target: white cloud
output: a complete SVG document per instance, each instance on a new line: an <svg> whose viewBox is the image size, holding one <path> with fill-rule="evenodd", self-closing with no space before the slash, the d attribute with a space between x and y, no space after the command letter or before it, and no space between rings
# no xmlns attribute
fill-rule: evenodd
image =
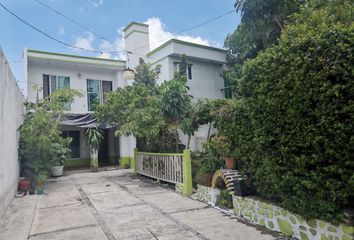
<svg viewBox="0 0 354 240"><path fill-rule="evenodd" d="M57 31L58 33L58 35L64 35L65 33L65 28L63 26L59 26Z"/></svg>
<svg viewBox="0 0 354 240"><path fill-rule="evenodd" d="M176 38L181 40L195 43L209 46L211 45L221 47L217 43L213 41L211 42L199 36L195 37L187 35L182 35L174 34L168 31L164 23L157 17L147 19L144 23L149 25L149 33L150 51L161 45L165 42L172 38ZM98 50L103 53L97 55L97 57L102 58L122 59L122 60L126 59L126 54L123 50L125 49L124 35L122 29L124 28L118 28L117 31L117 36L113 42L103 41L99 42ZM78 36L75 40L75 46L76 46L91 50L94 50L93 44L95 40L94 34L88 32L84 35Z"/></svg>
<svg viewBox="0 0 354 240"><path fill-rule="evenodd" d="M81 14L82 14L86 11L85 10L83 7L79 6L78 9Z"/></svg>
<svg viewBox="0 0 354 240"><path fill-rule="evenodd" d="M103 58L107 58L120 59L124 60L126 57L126 56L125 52L122 52L123 49L125 49L125 45L122 28L121 28L117 30L118 35L114 42L112 43L106 41L102 41L99 46L99 50L103 52L104 53L99 54L98 57ZM108 53L110 52L118 52L116 53Z"/></svg>
<svg viewBox="0 0 354 240"><path fill-rule="evenodd" d="M187 35L177 35L167 31L165 24L161 22L162 21L158 18L155 17L147 19L144 23L149 25L149 32L150 50L152 50L159 46L165 42L172 38L174 38L199 44L206 45L210 46L211 45L209 41L199 36L198 37L194 37Z"/></svg>
<svg viewBox="0 0 354 240"><path fill-rule="evenodd" d="M90 50L94 50L93 46L92 45L95 38L93 34L89 32L88 31L85 35L87 36L80 36L76 37L75 41L74 46Z"/></svg>
<svg viewBox="0 0 354 240"><path fill-rule="evenodd" d="M103 5L103 0L88 0L88 4L93 7L97 8Z"/></svg>

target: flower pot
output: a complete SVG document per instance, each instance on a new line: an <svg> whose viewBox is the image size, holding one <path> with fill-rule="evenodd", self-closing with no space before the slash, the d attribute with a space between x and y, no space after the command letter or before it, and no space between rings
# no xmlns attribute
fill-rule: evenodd
<svg viewBox="0 0 354 240"><path fill-rule="evenodd" d="M18 191L22 192L26 192L30 190L31 186L31 182L27 179L21 179L18 184Z"/></svg>
<svg viewBox="0 0 354 240"><path fill-rule="evenodd" d="M42 195L44 192L44 186L45 182L43 181L37 181L36 185L36 189L34 190L36 190L36 194L38 195Z"/></svg>
<svg viewBox="0 0 354 240"><path fill-rule="evenodd" d="M52 169L52 176L56 177L64 175L63 174L63 170L64 166L54 166Z"/></svg>
<svg viewBox="0 0 354 240"><path fill-rule="evenodd" d="M225 162L225 165L226 169L234 169L234 158L230 157L226 157L224 158Z"/></svg>

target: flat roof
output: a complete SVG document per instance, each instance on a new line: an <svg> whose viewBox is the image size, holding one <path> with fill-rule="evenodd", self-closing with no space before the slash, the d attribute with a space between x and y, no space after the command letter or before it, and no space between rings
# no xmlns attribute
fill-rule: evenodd
<svg viewBox="0 0 354 240"><path fill-rule="evenodd" d="M29 59L38 59L42 60L59 61L64 62L77 63L95 65L110 67L125 67L126 63L124 60L104 59L105 58L90 57L77 55L67 54L52 52L43 51L39 50L27 49L27 54Z"/></svg>
<svg viewBox="0 0 354 240"><path fill-rule="evenodd" d="M33 53L37 53L50 55L59 56L69 57L76 58L87 59L94 60L107 61L119 63L125 63L125 61L123 60L118 60L102 58L94 57L90 57L78 55L68 54L54 52L50 52L39 50L27 49L27 52Z"/></svg>
<svg viewBox="0 0 354 240"><path fill-rule="evenodd" d="M191 46L196 47L202 48L214 51L218 51L220 52L227 53L227 50L219 48L194 43L177 39L173 38L171 39L160 46L156 48L148 53L147 52L147 56L150 56L166 47L171 44L173 43L177 43Z"/></svg>
<svg viewBox="0 0 354 240"><path fill-rule="evenodd" d="M150 25L138 22L132 22L130 23L125 27L123 29L124 32L130 27L133 25L138 25L146 27L150 27L148 26Z"/></svg>

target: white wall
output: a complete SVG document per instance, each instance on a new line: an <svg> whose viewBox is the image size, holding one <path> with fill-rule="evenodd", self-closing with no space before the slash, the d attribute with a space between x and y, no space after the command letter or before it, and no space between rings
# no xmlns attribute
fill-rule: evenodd
<svg viewBox="0 0 354 240"><path fill-rule="evenodd" d="M96 68L82 67L75 65L71 63L65 64L59 64L34 61L29 60L28 65L28 73L27 77L28 85L28 100L34 102L36 101L36 93L33 89L33 86L35 83L41 86L43 85L43 74L62 76L70 77L70 88L72 89L81 90L84 95L81 97L77 97L71 105L71 110L69 113L88 113L87 96L87 79L104 80L108 81L112 81L112 87L114 91L119 85L123 85L124 83L121 76L123 71L119 70L114 70L103 68ZM39 98L43 98L43 92L39 92ZM82 75L79 78L79 72Z"/></svg>
<svg viewBox="0 0 354 240"><path fill-rule="evenodd" d="M23 105L24 98L17 84L1 48L0 49L0 219L5 212L8 206L17 190L18 179L19 175L18 145L19 135L18 128L22 122L24 110Z"/></svg>
<svg viewBox="0 0 354 240"><path fill-rule="evenodd" d="M192 65L192 79L187 79L187 84L190 88L190 93L194 98L194 102L199 98L206 98L210 99L219 98L223 98L224 96L221 90L224 86L224 79L221 77L222 65L202 61L192 60L188 59L187 55L187 63ZM174 62L180 62L180 58L169 58L169 71L170 79L172 79L174 71Z"/></svg>

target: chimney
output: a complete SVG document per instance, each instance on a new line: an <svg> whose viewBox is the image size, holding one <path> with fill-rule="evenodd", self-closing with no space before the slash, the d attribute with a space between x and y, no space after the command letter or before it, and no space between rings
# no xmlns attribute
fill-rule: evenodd
<svg viewBox="0 0 354 240"><path fill-rule="evenodd" d="M146 62L146 55L149 51L149 26L146 24L136 22L132 22L126 26L123 30L125 38L125 49L133 54L129 54L129 66L127 62L127 67L134 69L139 63L139 58L143 58Z"/></svg>

